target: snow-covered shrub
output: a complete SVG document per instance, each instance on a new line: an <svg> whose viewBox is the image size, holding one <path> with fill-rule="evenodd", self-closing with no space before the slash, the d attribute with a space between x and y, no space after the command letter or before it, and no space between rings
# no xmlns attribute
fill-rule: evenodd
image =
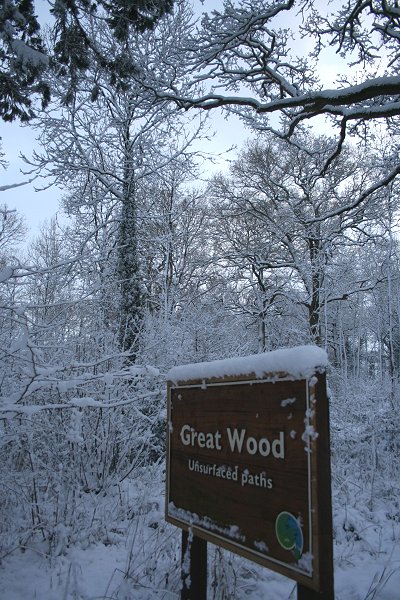
<svg viewBox="0 0 400 600"><path fill-rule="evenodd" d="M71 539L93 539L104 536L105 523L110 523L121 510L128 510L120 486L140 469L161 459L164 454L164 441L159 431L163 429L164 407L162 381L156 369L132 365L126 362L126 357L116 354L81 362L73 359L72 346L67 346L52 354L34 345L32 338L26 336L24 348L19 347L20 360L15 362L13 377L13 394L7 398L3 396L1 407L0 488L0 500L3 511L1 543L7 546L10 531L18 532L20 543L24 545L38 534L49 543L48 552L62 553Z"/></svg>

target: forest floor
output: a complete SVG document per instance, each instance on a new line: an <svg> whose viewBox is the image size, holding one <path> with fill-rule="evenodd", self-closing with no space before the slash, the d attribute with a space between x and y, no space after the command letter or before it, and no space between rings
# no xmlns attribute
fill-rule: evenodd
<svg viewBox="0 0 400 600"><path fill-rule="evenodd" d="M21 549L21 542L0 561L0 599L5 600L148 600L155 598L170 600L179 598L180 531L163 521L163 498L162 471L159 469L143 481L131 482L125 490L129 494L130 517L126 510L124 519L118 519L122 502L120 494L109 494L102 499L93 513L92 534L83 534L72 543L67 530L61 529L50 553L48 544L32 537ZM352 486L347 486L347 500L343 499L342 491L333 490L335 574L335 596L337 600L398 600L400 596L400 519L396 501L390 503L384 498L375 500L372 507L369 494L354 484L355 493L348 495ZM209 598L216 600L295 600L296 595L294 582L243 559L209 545ZM101 515L97 532L95 525L97 513ZM104 516L109 513L108 526L104 527Z"/></svg>

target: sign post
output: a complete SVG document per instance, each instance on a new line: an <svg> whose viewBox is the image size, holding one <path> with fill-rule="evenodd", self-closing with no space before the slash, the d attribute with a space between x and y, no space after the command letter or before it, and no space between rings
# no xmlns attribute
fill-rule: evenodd
<svg viewBox="0 0 400 600"><path fill-rule="evenodd" d="M196 536L191 536L191 540L188 532L183 529L182 534L182 583L181 600L206 600L207 596L207 542Z"/></svg>
<svg viewBox="0 0 400 600"><path fill-rule="evenodd" d="M240 359L175 368L169 373L168 394L168 434L166 520L188 532L195 553L197 542L204 542L201 563L206 555L205 544L209 541L289 577L298 582L298 598L333 600L332 539L330 478L329 421L325 374L326 356L324 352L313 347L302 348L247 357L246 366L254 362L254 373L249 366L246 373L229 373L245 369ZM191 592L186 597L184 585L182 599L203 600L207 595L197 595L193 582ZM309 362L302 357L302 369L293 369L293 360L302 352L310 356ZM204 589L204 576L195 586ZM280 364L280 370L271 370L271 365ZM219 368L230 375L218 376ZM192 570L190 580L197 577Z"/></svg>

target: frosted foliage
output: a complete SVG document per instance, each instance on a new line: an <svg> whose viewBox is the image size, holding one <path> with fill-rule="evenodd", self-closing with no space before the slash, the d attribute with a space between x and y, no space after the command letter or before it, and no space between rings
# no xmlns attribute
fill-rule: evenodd
<svg viewBox="0 0 400 600"><path fill-rule="evenodd" d="M398 465L398 385L396 375L391 375L385 341L396 319L398 304L383 302L388 296L388 285L374 289L380 311L365 291L365 303L338 303L329 315L337 327L327 334L328 352L310 344L254 354L258 335L245 316L235 312L212 290L200 297L182 296L172 310L165 310L163 291L152 297L163 309L146 311L136 364L119 348L111 311L105 317L103 284L112 289L111 268L105 281L98 274L95 251L72 263L67 260L68 235L61 244L50 235L38 247L42 261L38 272L7 269L1 285L2 377L0 391L0 501L2 509L0 587L6 598L52 600L56 597L109 597L118 600L175 597L180 589L180 531L164 522L166 380L204 379L227 376L267 376L274 371L296 378L307 378L328 365L331 404L336 596L337 600L364 600L371 597L395 600L400 586L398 569L400 532ZM294 583L218 548L210 547L209 596L218 600L272 599L290 598ZM292 431L289 421L288 434L295 439L316 437L314 429ZM295 335L298 320L287 309L286 326ZM283 409L290 411L295 398L282 398ZM373 269L372 254L362 270ZM391 300L399 292L391 282ZM380 277L383 261L377 260ZM21 274L26 285L20 289ZM376 337L380 327L383 338Z"/></svg>

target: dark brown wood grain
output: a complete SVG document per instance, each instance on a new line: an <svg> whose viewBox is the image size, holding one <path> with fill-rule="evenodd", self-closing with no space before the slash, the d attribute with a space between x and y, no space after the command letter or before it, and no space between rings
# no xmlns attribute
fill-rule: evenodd
<svg viewBox="0 0 400 600"><path fill-rule="evenodd" d="M165 519L185 529L192 527L195 534L282 573L314 589L319 589L322 571L327 576L319 557L321 534L325 537L322 546L331 544L331 532L321 517L322 512L329 517L332 511L319 507L319 501L330 502L330 474L325 465L329 459L329 433L324 374L318 374L315 389L307 380L294 381L285 379L244 382L218 381L169 387L168 477ZM294 549L283 548L278 541L275 528L277 517L282 512L290 513L301 523L303 546L300 561ZM227 428L240 434L245 429L244 439L253 438L248 449L254 451L254 440L267 439L271 446L275 443L276 455L249 454L246 449L232 451L227 433ZM193 445L184 445L189 427L204 434L199 445L195 435ZM237 474L237 481L216 476L217 470L223 466ZM312 440L305 433L306 425L312 425L319 436ZM254 486L241 480L246 471L253 476ZM305 558L312 555L312 573L304 564ZM199 465L213 470L209 475L195 470ZM206 439L214 444L214 448L201 447ZM268 444L264 441L261 449L265 453ZM320 481L326 490L321 490Z"/></svg>

